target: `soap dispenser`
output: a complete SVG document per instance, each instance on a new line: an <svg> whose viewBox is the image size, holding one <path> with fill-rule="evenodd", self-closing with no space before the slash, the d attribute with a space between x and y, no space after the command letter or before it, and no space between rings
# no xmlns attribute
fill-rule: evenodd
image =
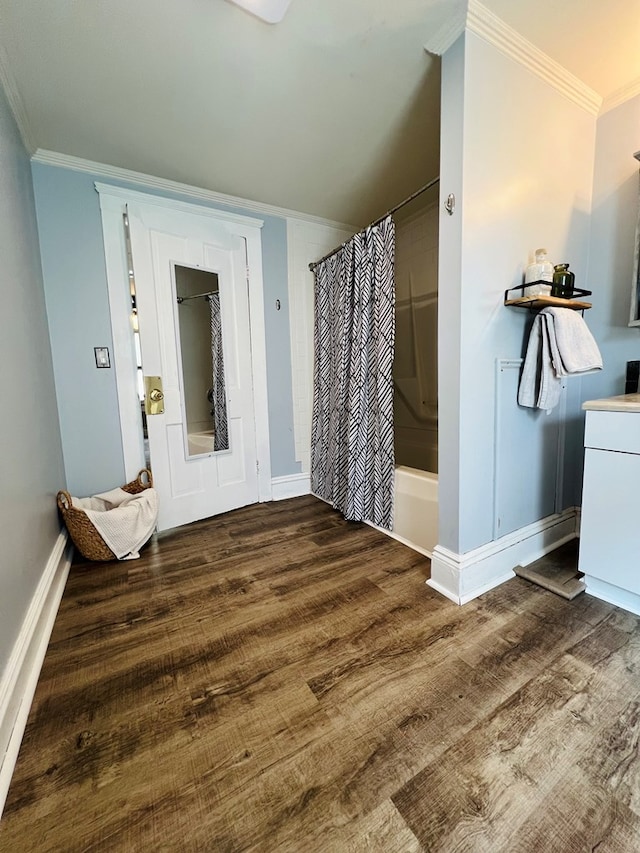
<svg viewBox="0 0 640 853"><path fill-rule="evenodd" d="M536 283L524 289L524 295L529 296L549 295L551 292L551 284L553 280L554 267L548 259L546 248L540 248L535 250L533 262L528 264L525 273L525 284L532 283Z"/></svg>

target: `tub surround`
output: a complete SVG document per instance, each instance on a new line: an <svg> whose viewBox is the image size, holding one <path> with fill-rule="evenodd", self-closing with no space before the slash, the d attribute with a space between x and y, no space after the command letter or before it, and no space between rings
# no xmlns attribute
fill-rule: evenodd
<svg viewBox="0 0 640 853"><path fill-rule="evenodd" d="M394 510L393 537L419 552L431 557L437 543L438 531L438 478L436 474L404 466L397 466L395 472Z"/></svg>
<svg viewBox="0 0 640 853"><path fill-rule="evenodd" d="M438 535L438 478L436 474L404 466L397 466L395 470L394 483L394 521L392 530L380 527L369 521L364 523L418 552L432 558Z"/></svg>
<svg viewBox="0 0 640 853"><path fill-rule="evenodd" d="M586 410L585 451L580 547L578 569L584 573L587 593L640 615L640 574L638 570L638 542L637 529L640 509L640 393L626 395L585 402L582 408Z"/></svg>

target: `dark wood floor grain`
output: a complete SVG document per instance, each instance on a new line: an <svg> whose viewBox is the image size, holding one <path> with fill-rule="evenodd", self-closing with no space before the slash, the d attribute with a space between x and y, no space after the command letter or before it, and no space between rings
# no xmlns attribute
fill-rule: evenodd
<svg viewBox="0 0 640 853"><path fill-rule="evenodd" d="M640 619L584 595L569 603L518 577L460 609L425 586L429 561L365 525L351 524L313 497L243 509L159 536L135 563L74 564L46 657L0 829L1 851L233 851L336 852L487 851L566 853L640 851Z"/></svg>

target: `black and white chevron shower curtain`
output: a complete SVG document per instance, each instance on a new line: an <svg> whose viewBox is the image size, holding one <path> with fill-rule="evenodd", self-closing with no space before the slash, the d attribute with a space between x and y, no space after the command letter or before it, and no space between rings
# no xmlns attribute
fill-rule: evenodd
<svg viewBox="0 0 640 853"><path fill-rule="evenodd" d="M229 449L229 443L226 396L224 369L223 346L220 298L219 292L214 292L207 297L210 309L212 372L212 396L214 427L214 451Z"/></svg>
<svg viewBox="0 0 640 853"><path fill-rule="evenodd" d="M343 248L315 268L314 392L311 461L311 486L314 493L333 504L348 520L369 521L386 529L392 529L394 472L393 385L392 369L394 354L395 318L395 295L394 272L395 236L394 222L390 217L354 236Z"/></svg>

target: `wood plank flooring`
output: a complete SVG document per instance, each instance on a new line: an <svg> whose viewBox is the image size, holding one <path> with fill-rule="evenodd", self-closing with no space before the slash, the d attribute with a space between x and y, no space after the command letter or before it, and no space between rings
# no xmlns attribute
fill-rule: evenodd
<svg viewBox="0 0 640 853"><path fill-rule="evenodd" d="M251 507L161 535L133 562L73 566L41 676L0 829L0 851L282 851L286 853L470 851L627 853L640 850L640 619L583 594L570 603L517 577L461 609L425 586L429 561L365 525L348 523L327 506L311 497Z"/></svg>

